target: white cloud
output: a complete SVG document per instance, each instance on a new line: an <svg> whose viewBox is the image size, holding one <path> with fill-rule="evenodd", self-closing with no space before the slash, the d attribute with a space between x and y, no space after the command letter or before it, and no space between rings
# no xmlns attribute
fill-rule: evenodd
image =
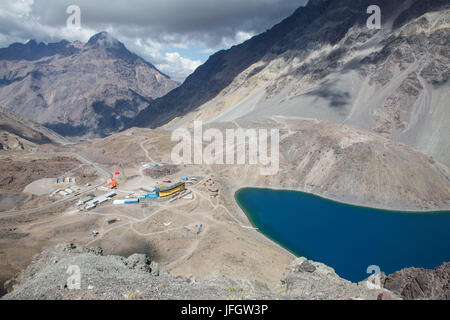
<svg viewBox="0 0 450 320"><path fill-rule="evenodd" d="M0 46L7 46L14 42L24 42L33 39L44 41L58 41L62 39L70 41L78 40L83 41L87 41L96 31L88 28L76 29L68 29L65 25L61 26L54 26L42 24L40 18L32 15L33 0L3 0L0 4Z"/></svg>
<svg viewBox="0 0 450 320"><path fill-rule="evenodd" d="M167 52L163 54L164 45L158 42L148 39L143 39L139 38L130 44L130 49L140 53L142 57L151 62L161 71L172 77L175 80L181 82L199 66L202 64L202 61L189 59L190 58L182 56L177 52Z"/></svg>
<svg viewBox="0 0 450 320"><path fill-rule="evenodd" d="M166 73L171 74L174 79L178 81L183 81L186 76L190 74L202 64L202 61L198 60L192 60L188 58L182 56L177 52L168 52L164 54L166 62L161 64L156 65L158 69Z"/></svg>
<svg viewBox="0 0 450 320"><path fill-rule="evenodd" d="M211 54L215 52L215 50L211 48L207 48L207 49L200 50L199 53L206 54Z"/></svg>
<svg viewBox="0 0 450 320"><path fill-rule="evenodd" d="M0 16L3 16L4 14L8 14L19 17L24 17L29 16L32 10L33 0L3 0L0 4Z"/></svg>
<svg viewBox="0 0 450 320"><path fill-rule="evenodd" d="M223 38L222 41L222 47L227 48L228 48L234 45L239 44L248 40L254 36L255 34L250 32L240 31L238 31L234 36L233 38L227 37Z"/></svg>

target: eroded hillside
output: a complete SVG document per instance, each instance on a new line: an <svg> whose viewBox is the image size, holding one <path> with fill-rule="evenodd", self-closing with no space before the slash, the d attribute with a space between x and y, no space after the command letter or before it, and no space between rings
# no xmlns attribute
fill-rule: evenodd
<svg viewBox="0 0 450 320"><path fill-rule="evenodd" d="M26 44L14 44L7 48L0 49L0 106L46 126L65 136L105 136L119 130L140 111L144 109L152 99L160 97L177 87L177 83L157 70L153 65L127 50L123 44L106 33L102 32L94 36L85 44L78 41L71 43L66 41L45 45L31 41Z"/></svg>
<svg viewBox="0 0 450 320"><path fill-rule="evenodd" d="M188 125L193 119L214 122L231 121L237 119L260 119L275 115L296 116L321 119L353 125L378 133L393 140L406 143L449 166L450 126L448 107L449 93L448 80L449 66L448 41L450 12L447 1L377 1L382 13L382 29L373 31L366 26L368 6L374 1L353 1L341 0L310 2L306 8L300 8L290 17L266 32L240 45L214 55L190 77L182 86L165 97L155 101L136 119L135 124L153 127L166 124L171 128ZM176 104L180 97L184 104Z"/></svg>

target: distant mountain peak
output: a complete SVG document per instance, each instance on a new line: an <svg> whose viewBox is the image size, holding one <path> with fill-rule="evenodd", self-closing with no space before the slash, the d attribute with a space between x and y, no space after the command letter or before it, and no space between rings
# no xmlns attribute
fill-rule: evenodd
<svg viewBox="0 0 450 320"><path fill-rule="evenodd" d="M36 40L32 39L28 41L25 45L30 46L36 46L37 44Z"/></svg>
<svg viewBox="0 0 450 320"><path fill-rule="evenodd" d="M127 122L148 105L151 100L163 96L179 85L158 70L150 63L127 49L124 44L106 32L100 32L91 37L87 43L62 41L47 44L33 40L26 43L17 43L5 48L0 48L0 62L9 61L6 68L0 68L0 99L6 108L55 130L64 135L83 136L104 136L122 129Z"/></svg>
<svg viewBox="0 0 450 320"><path fill-rule="evenodd" d="M315 6L320 5L329 1L330 0L309 0L307 4L307 6Z"/></svg>
<svg viewBox="0 0 450 320"><path fill-rule="evenodd" d="M88 46L102 47L109 48L113 48L124 47L124 45L118 40L105 31L98 33L91 37L87 43Z"/></svg>
<svg viewBox="0 0 450 320"><path fill-rule="evenodd" d="M78 49L70 45L71 43L65 40L59 42L51 43L37 42L34 38L25 43L14 43L6 48L0 48L0 59L9 60L27 60L31 61L59 54L63 56L67 56L72 54L78 51Z"/></svg>
<svg viewBox="0 0 450 320"><path fill-rule="evenodd" d="M147 64L150 68L155 68L153 65L127 49L125 45L107 32L103 31L92 36L88 41L84 47L86 49L91 49L105 51L109 57L116 59L121 59L129 63L133 63L140 62Z"/></svg>

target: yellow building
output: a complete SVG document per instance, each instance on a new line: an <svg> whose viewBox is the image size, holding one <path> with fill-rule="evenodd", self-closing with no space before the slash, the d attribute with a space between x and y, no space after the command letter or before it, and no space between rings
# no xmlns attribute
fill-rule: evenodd
<svg viewBox="0 0 450 320"><path fill-rule="evenodd" d="M159 193L159 197L162 198L166 198L174 195L184 190L185 190L185 184L184 182L180 182L167 188L161 189L160 189Z"/></svg>

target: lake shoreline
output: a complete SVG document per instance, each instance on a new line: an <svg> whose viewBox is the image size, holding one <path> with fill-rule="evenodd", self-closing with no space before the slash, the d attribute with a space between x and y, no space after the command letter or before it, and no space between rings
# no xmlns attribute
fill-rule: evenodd
<svg viewBox="0 0 450 320"><path fill-rule="evenodd" d="M443 230L448 225L449 211L410 211L390 210L354 205L306 192L262 187L243 187L234 192L234 201L242 214L251 225L257 228L262 236L296 256L321 262L335 269L343 278L356 283L363 281L362 266L370 266L371 257L367 256L368 250L374 255L375 261L379 261L386 273L390 274L408 267L419 267L428 268L436 266L448 260L448 236ZM405 254L408 250L404 242L396 239L406 239L420 252L429 252L421 258L412 258ZM392 262L386 261L382 253L383 247L379 242L391 248ZM321 232L335 239L334 248L329 250L327 246L323 247L323 242L331 241L325 237L320 236ZM278 211L279 202L285 204L282 214L274 216ZM429 239L428 234L436 234L436 241ZM414 237L409 237L404 230L410 230ZM364 247L363 251L357 246L353 249L355 242ZM298 200L306 207L299 210ZM368 229L363 226L375 226ZM354 269L360 270L355 274ZM429 248L436 248L435 252Z"/></svg>
<svg viewBox="0 0 450 320"><path fill-rule="evenodd" d="M415 209L405 208L399 207L399 208L387 206L385 207L381 207L373 206L363 202L348 202L338 197L327 196L311 192L298 190L287 188L280 187L278 188L274 187L272 188L259 186L257 187L250 186L248 187L242 187L237 189L234 193L235 200L237 203L236 197L236 193L244 189L255 189L277 191L283 191L301 193L310 195L318 197L322 199L334 202L343 205L362 208L366 209L370 209L394 212L400 213L421 214L432 214L445 213L450 211L450 205L448 208L430 209L421 209L419 208ZM240 207L239 202L238 205Z"/></svg>
<svg viewBox="0 0 450 320"><path fill-rule="evenodd" d="M442 213L450 210L450 203L447 207L435 208L432 209L416 207L418 206L410 207L401 205L381 206L374 205L368 201L362 201L354 200L350 197L336 196L319 194L315 192L308 191L301 188L285 187L279 185L275 186L270 186L257 183L242 183L240 179L234 180L227 177L222 178L216 177L215 179L223 185L224 189L224 199L227 199L226 206L230 211L233 216L244 224L254 227L253 223L238 203L235 196L239 190L249 188L274 190L275 191L288 191L304 193L342 204L352 206L378 210L385 210L395 212L405 212L413 214ZM244 230L257 239L268 244L273 248L285 254L292 260L301 257L278 243L259 230L249 229Z"/></svg>

